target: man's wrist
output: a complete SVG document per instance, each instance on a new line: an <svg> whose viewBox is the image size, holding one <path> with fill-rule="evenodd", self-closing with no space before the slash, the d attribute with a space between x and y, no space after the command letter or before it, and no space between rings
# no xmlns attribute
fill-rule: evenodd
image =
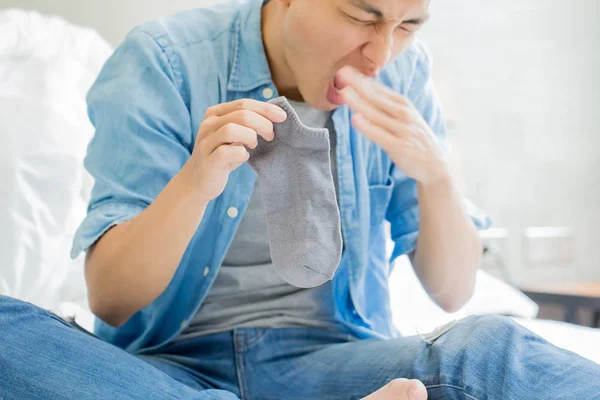
<svg viewBox="0 0 600 400"><path fill-rule="evenodd" d="M441 166L438 171L427 178L427 180L422 180L416 181L419 187L424 190L431 191L435 191L446 190L453 187L454 182L451 174L447 166Z"/></svg>
<svg viewBox="0 0 600 400"><path fill-rule="evenodd" d="M203 192L200 184L199 173L197 169L197 166L191 157L184 165L183 167L177 175L179 179L184 195L194 198L202 204L204 203L208 204L210 200Z"/></svg>

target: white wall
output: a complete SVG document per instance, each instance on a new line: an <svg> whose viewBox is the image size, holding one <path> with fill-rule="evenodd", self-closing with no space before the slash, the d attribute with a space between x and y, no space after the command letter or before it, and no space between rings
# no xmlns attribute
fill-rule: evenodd
<svg viewBox="0 0 600 400"><path fill-rule="evenodd" d="M460 150L464 160L468 194L489 212L498 226L507 228L510 234L507 259L516 279L520 281L563 279L573 280L600 279L600 2L596 0L576 0L568 2L552 0L489 1L473 0L433 0L432 5L432 21L422 35L430 45L439 70L443 71L445 100L457 125L451 132L453 142ZM525 260L522 233L528 226L565 226L575 228L576 261L570 265L533 266Z"/></svg>
<svg viewBox="0 0 600 400"><path fill-rule="evenodd" d="M455 124L451 132L453 143L464 159L467 194L490 213L496 224L509 230L506 257L514 277L521 282L556 279L600 280L600 115L600 2L596 0L559 1L555 0L433 0L432 19L422 35L429 44L436 61L436 71L445 104ZM85 1L59 0L0 0L0 7L18 6L61 15L74 22L94 27L113 44L117 44L133 26L155 17L188 8L206 6L211 0L150 1L134 0ZM522 233L528 226L566 226L574 228L576 237L576 262L567 266L532 267L524 261Z"/></svg>
<svg viewBox="0 0 600 400"><path fill-rule="evenodd" d="M95 28L104 38L114 45L120 43L126 34L135 26L162 15L167 15L182 10L201 7L214 3L218 0L105 0L101 1L85 0L80 1L74 0L0 0L0 8L15 7L38 10L44 13L60 15L75 23Z"/></svg>

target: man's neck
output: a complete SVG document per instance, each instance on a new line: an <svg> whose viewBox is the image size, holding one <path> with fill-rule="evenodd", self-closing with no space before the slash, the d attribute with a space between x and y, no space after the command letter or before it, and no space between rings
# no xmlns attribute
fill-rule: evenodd
<svg viewBox="0 0 600 400"><path fill-rule="evenodd" d="M276 1L269 1L262 9L261 23L262 39L270 69L273 81L280 95L285 96L289 99L299 101L304 101L297 87L294 76L285 59L282 34L283 28L283 21L285 14L282 4Z"/></svg>

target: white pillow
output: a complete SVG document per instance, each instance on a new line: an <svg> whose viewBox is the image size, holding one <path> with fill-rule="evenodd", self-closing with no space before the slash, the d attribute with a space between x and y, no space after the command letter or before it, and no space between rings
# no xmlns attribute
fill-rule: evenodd
<svg viewBox="0 0 600 400"><path fill-rule="evenodd" d="M73 233L85 214L87 193L90 189L89 178L82 167L86 147L93 133L93 128L87 117L85 96L103 64L112 52L110 45L91 29L75 26L60 18L43 16L35 12L11 9L0 11L0 130L0 274L0 293L30 301L39 306L59 311L65 302L74 302L86 306L82 258L70 261L69 252Z"/></svg>
<svg viewBox="0 0 600 400"><path fill-rule="evenodd" d="M404 256L395 261L395 268L390 277L390 293L392 312L394 323L404 336L427 333L439 326L450 321L472 315L487 314L493 314L508 315L525 318L536 318L538 311L538 305L517 289L481 270L477 273L474 295L460 311L453 313L446 313L431 300L423 288L413 269L408 257Z"/></svg>

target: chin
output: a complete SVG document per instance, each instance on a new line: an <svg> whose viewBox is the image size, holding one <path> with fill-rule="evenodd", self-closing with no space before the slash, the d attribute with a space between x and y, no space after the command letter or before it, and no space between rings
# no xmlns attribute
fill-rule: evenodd
<svg viewBox="0 0 600 400"><path fill-rule="evenodd" d="M333 111L340 107L340 105L337 105L330 103L325 99L320 103L321 104L317 107L313 107L323 111Z"/></svg>
<svg viewBox="0 0 600 400"><path fill-rule="evenodd" d="M326 82L325 84L317 86L308 87L304 87L303 90L299 90L304 102L313 108L323 111L332 111L336 109L340 106L341 99L337 95L330 93L331 91L335 92L332 87L334 82Z"/></svg>
<svg viewBox="0 0 600 400"><path fill-rule="evenodd" d="M328 97L328 93L326 91L321 93L309 99L307 97L305 101L307 104L316 109L323 111L332 111L340 107L340 104L335 104L329 101Z"/></svg>

